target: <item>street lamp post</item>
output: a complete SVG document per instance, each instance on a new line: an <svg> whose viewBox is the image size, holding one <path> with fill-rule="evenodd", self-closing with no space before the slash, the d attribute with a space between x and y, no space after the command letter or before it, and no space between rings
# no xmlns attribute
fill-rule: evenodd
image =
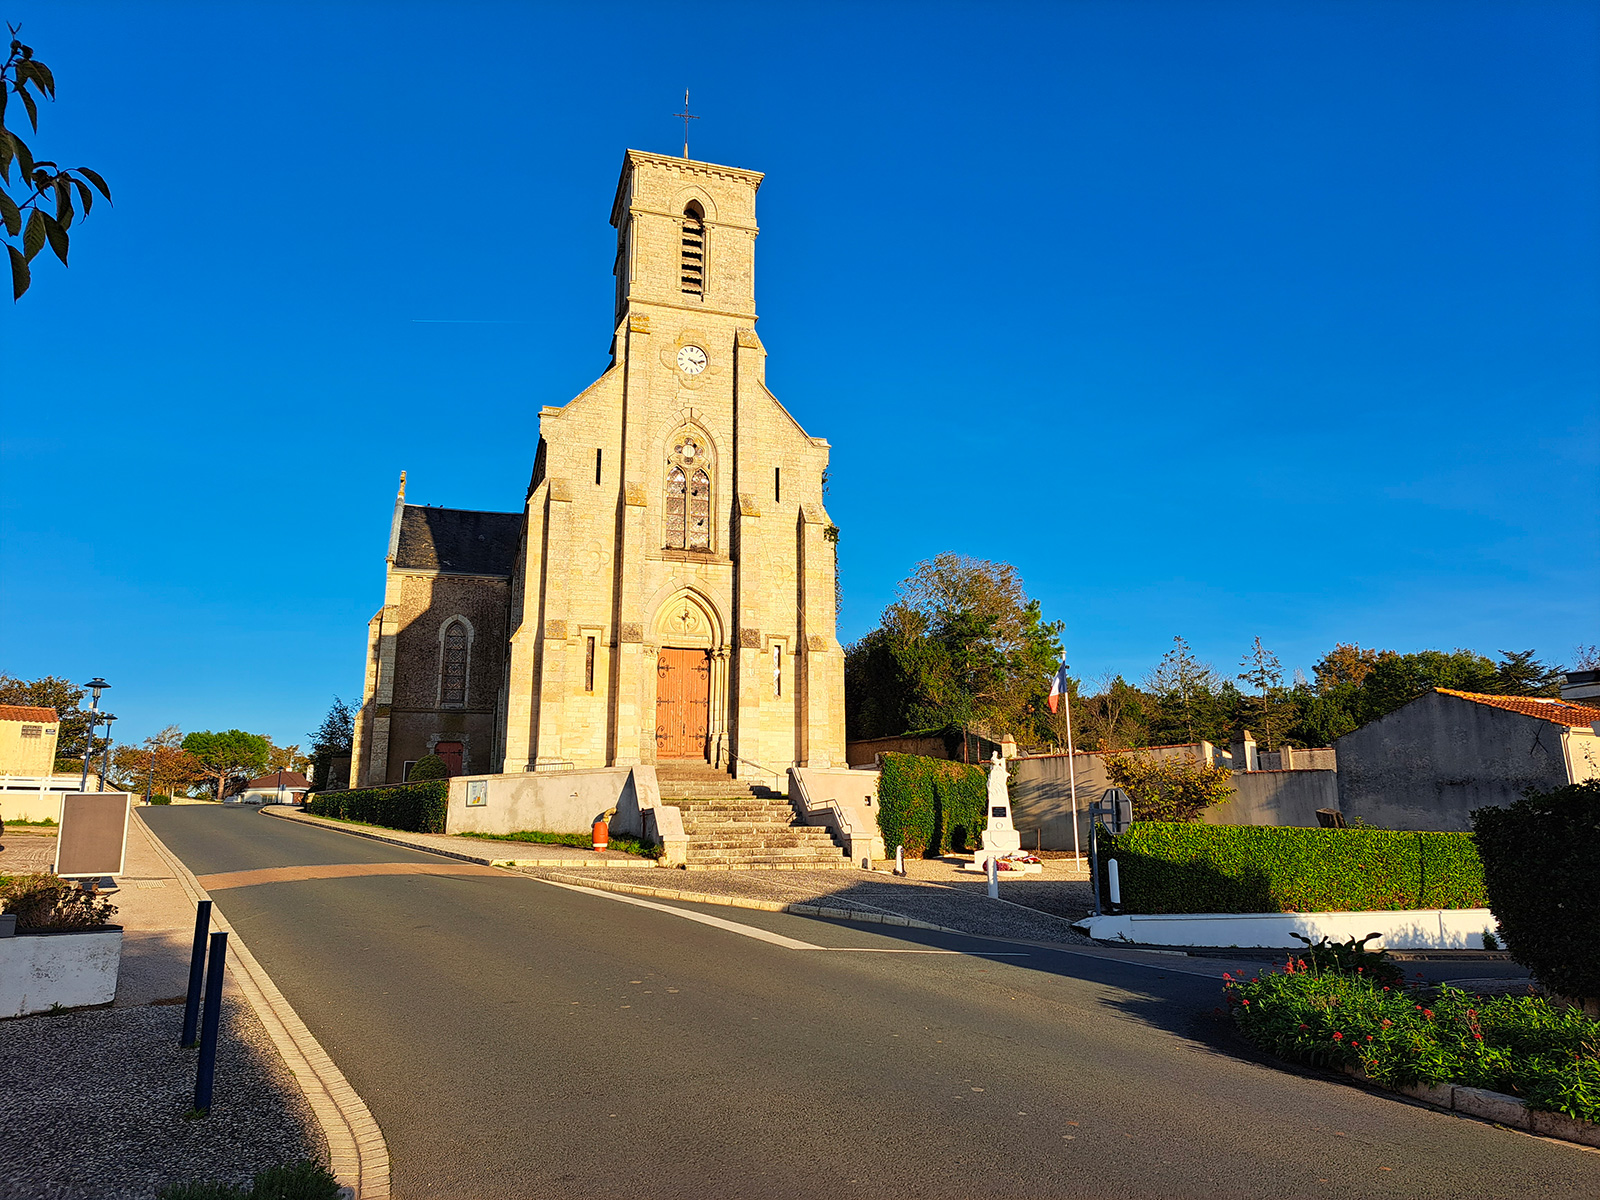
<svg viewBox="0 0 1600 1200"><path fill-rule="evenodd" d="M83 755L82 773L79 792L86 792L89 765L93 750L94 730L98 723L99 709L99 702L102 691L110 686L99 676L82 686L92 691L92 701L89 715L90 719Z"/></svg>
<svg viewBox="0 0 1600 1200"><path fill-rule="evenodd" d="M102 714L101 720L107 730L107 743L103 753L102 766L99 776L98 791L104 791L106 779L109 772L113 736L112 731L112 723L118 718L114 715L109 713Z"/></svg>

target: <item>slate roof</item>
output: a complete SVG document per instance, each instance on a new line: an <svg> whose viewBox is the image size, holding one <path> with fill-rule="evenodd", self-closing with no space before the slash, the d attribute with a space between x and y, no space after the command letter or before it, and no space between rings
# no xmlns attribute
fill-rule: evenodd
<svg viewBox="0 0 1600 1200"><path fill-rule="evenodd" d="M403 509L394 566L448 573L510 577L515 563L523 518L521 513L490 512L407 505Z"/></svg>
<svg viewBox="0 0 1600 1200"><path fill-rule="evenodd" d="M0 721L55 723L59 720L55 708L10 705L0 705Z"/></svg>
<svg viewBox="0 0 1600 1200"><path fill-rule="evenodd" d="M1588 726L1600 720L1600 709L1568 701L1535 697L1480 694L1451 689L1437 688L1438 693L1513 712L1570 727Z"/></svg>

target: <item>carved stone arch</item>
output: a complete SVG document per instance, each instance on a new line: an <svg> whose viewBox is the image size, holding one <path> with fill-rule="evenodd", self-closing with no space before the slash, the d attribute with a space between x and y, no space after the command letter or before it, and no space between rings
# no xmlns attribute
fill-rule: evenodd
<svg viewBox="0 0 1600 1200"><path fill-rule="evenodd" d="M691 201L697 202L703 215L702 219L708 225L717 223L718 217L715 203L708 191L699 185L689 184L675 192L667 210L676 216L682 216Z"/></svg>
<svg viewBox="0 0 1600 1200"><path fill-rule="evenodd" d="M715 603L694 587L680 586L672 590L657 604L651 624L650 640L656 645L690 649L718 650L726 645L726 625Z"/></svg>

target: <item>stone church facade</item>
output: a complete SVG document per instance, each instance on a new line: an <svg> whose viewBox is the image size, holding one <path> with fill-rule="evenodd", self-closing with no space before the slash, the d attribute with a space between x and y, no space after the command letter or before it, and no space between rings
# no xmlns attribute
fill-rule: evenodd
<svg viewBox="0 0 1600 1200"><path fill-rule="evenodd" d="M761 173L628 150L611 215L617 233L615 321L611 368L565 406L546 407L523 512L479 512L407 504L402 483L392 522L383 606L369 624L365 683L352 757L352 786L401 781L411 761L438 752L458 775L702 761L740 776L844 764L843 655L835 635L835 553L822 493L829 443L808 435L768 390L754 301L755 201Z"/></svg>

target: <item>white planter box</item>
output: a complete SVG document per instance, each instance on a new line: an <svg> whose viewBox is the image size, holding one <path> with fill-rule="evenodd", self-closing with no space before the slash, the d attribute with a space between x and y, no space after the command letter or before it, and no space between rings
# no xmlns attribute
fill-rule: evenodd
<svg viewBox="0 0 1600 1200"><path fill-rule="evenodd" d="M1096 940L1114 942L1125 941L1159 946L1303 948L1303 944L1289 934L1299 932L1315 941L1324 936L1337 943L1378 931L1380 938L1369 945L1369 949L1482 949L1483 930L1497 931L1497 922L1489 908L1470 909L1297 913L1123 915L1091 917L1077 924Z"/></svg>
<svg viewBox="0 0 1600 1200"><path fill-rule="evenodd" d="M0 939L0 1017L12 1017L47 1011L54 1006L69 1008L110 1003L115 996L123 938L120 926L100 930L21 934Z"/></svg>

